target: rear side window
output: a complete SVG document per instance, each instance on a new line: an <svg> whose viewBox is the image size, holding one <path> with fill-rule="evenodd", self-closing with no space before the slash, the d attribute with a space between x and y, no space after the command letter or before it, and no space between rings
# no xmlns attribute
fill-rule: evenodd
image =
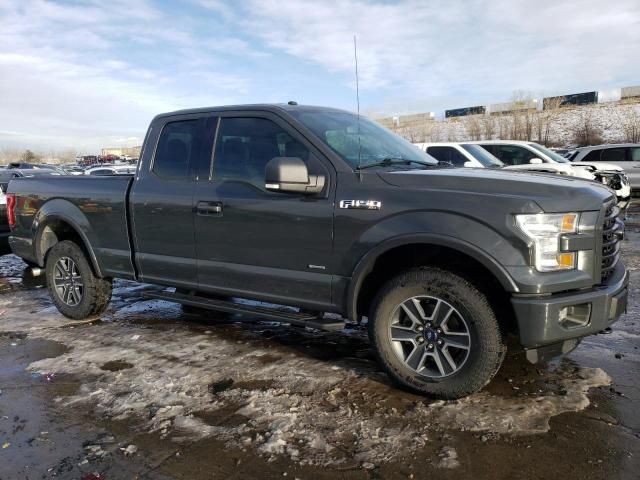
<svg viewBox="0 0 640 480"><path fill-rule="evenodd" d="M449 163L454 166L459 167L463 167L466 160L466 158L459 152L455 148L447 146L433 146L427 148L427 153L434 157L440 161Z"/></svg>
<svg viewBox="0 0 640 480"><path fill-rule="evenodd" d="M602 150L591 150L582 160L582 161L589 162L596 161L600 161L600 158Z"/></svg>
<svg viewBox="0 0 640 480"><path fill-rule="evenodd" d="M632 161L640 161L640 147L633 147L629 149L630 159Z"/></svg>
<svg viewBox="0 0 640 480"><path fill-rule="evenodd" d="M189 176L189 165L192 158L196 158L200 150L201 139L198 120L186 120L167 123L164 127L161 133L155 155L152 171L160 177L168 179L187 179Z"/></svg>
<svg viewBox="0 0 640 480"><path fill-rule="evenodd" d="M604 149L601 156L601 161L606 162L621 162L626 160L626 148L612 148L610 149Z"/></svg>
<svg viewBox="0 0 640 480"><path fill-rule="evenodd" d="M216 145L213 168L213 178L238 180L250 183L264 189L266 164L275 157L297 157L307 163L309 159L309 150L302 144L291 136L281 127L270 120L261 118L222 118L220 125Z"/></svg>

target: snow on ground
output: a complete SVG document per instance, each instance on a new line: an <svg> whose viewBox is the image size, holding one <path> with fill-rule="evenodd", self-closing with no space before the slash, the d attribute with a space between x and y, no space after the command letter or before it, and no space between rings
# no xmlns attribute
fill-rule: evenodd
<svg viewBox="0 0 640 480"><path fill-rule="evenodd" d="M34 292L16 292L2 299L0 331L28 331L31 338L44 338L71 346L71 350L61 356L33 362L28 368L42 374L72 374L82 385L74 395L57 399L61 409L84 405L94 409L97 415L133 423L140 431L156 432L179 443L212 436L225 441L231 447L254 450L268 458L283 454L302 464L334 465L352 461L377 464L412 452L430 440L430 436L450 429L497 433L530 434L548 431L550 418L561 413L582 410L590 403L586 394L590 387L608 385L611 379L600 369L580 368L564 362L541 373L540 383L554 387L520 395L483 392L455 402L434 402L393 388L371 362L323 361L281 343L269 340L242 326L231 324L211 324L208 330L191 328L180 320L180 307L165 302L141 300L138 289L128 290L128 283L120 283L115 292L117 306L97 324L68 327L69 322L51 309L43 291L34 296ZM436 466L453 469L458 463L456 450L443 452Z"/></svg>

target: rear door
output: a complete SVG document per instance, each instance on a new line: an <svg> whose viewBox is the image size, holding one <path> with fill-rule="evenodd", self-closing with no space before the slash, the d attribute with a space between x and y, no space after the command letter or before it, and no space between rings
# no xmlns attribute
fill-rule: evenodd
<svg viewBox="0 0 640 480"><path fill-rule="evenodd" d="M134 183L130 197L137 267L141 280L156 283L182 287L197 287L197 266L194 231L193 197L195 184L194 167L203 155L207 157L207 144L204 118L191 115L164 119L153 125L149 134L138 177Z"/></svg>
<svg viewBox="0 0 640 480"><path fill-rule="evenodd" d="M220 293L261 299L285 304L327 307L331 302L331 260L333 229L333 215L334 173L317 150L278 116L266 112L238 113L227 112L220 117L216 130L213 164L209 171L198 175L195 203L196 210L195 225L200 289ZM292 194L267 191L265 187L265 165L276 156L298 157L307 163L310 173L326 175L325 191L315 195Z"/></svg>

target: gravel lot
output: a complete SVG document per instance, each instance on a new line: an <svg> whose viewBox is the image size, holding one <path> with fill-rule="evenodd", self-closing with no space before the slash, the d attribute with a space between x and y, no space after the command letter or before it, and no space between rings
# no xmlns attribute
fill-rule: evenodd
<svg viewBox="0 0 640 480"><path fill-rule="evenodd" d="M542 366L529 365L520 353L510 353L498 377L481 393L457 402L437 402L393 388L374 362L364 330L356 326L339 333L323 333L257 320L239 323L239 318L213 312L190 316L172 303L144 300L143 291L156 288L118 280L110 308L98 321L73 324L55 311L40 278L33 278L17 256L0 257L0 480L48 478L90 479L307 478L471 478L637 478L640 461L640 309L637 300L640 283L640 234L630 226L623 252L632 280L629 310L611 334L589 337L569 356Z"/></svg>

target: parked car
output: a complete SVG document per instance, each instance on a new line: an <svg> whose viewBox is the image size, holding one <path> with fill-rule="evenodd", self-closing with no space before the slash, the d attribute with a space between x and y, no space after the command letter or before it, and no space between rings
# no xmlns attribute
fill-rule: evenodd
<svg viewBox="0 0 640 480"><path fill-rule="evenodd" d="M629 181L621 167L609 163L583 162L571 162L567 159L541 145L533 142L509 140L492 140L488 141L470 142L480 145L510 167L528 170L532 169L531 165L535 165L534 170L568 175L591 180L595 180L608 186L616 192L620 208L627 209L631 196L631 187Z"/></svg>
<svg viewBox="0 0 640 480"><path fill-rule="evenodd" d="M585 147L576 149L570 153L568 159L573 163L590 163L598 165L605 161L608 164L615 165L623 169L629 181L632 190L640 191L640 144L627 143L629 144L611 144Z"/></svg>
<svg viewBox="0 0 640 480"><path fill-rule="evenodd" d="M85 170L84 173L86 175L98 176L103 175L130 175L134 174L136 170L136 166L126 165L101 165Z"/></svg>
<svg viewBox="0 0 640 480"><path fill-rule="evenodd" d="M327 311L353 321L367 320L372 347L389 376L399 384L436 397L457 398L479 390L489 382L505 358L507 331L515 332L533 363L574 349L583 337L609 327L625 311L629 279L618 250L623 228L613 192L601 184L558 176L527 175L502 169L439 168L436 160L373 121L342 110L294 105L253 105L186 110L157 116L151 121L136 176L31 178L11 180L8 197L12 252L45 268L49 293L58 310L68 318L81 319L102 313L110 300L113 278L124 278L170 287L147 295L192 306L244 314L312 328L341 329L345 321L321 314ZM286 306L272 308L255 300ZM233 301L238 297L255 301Z"/></svg>

